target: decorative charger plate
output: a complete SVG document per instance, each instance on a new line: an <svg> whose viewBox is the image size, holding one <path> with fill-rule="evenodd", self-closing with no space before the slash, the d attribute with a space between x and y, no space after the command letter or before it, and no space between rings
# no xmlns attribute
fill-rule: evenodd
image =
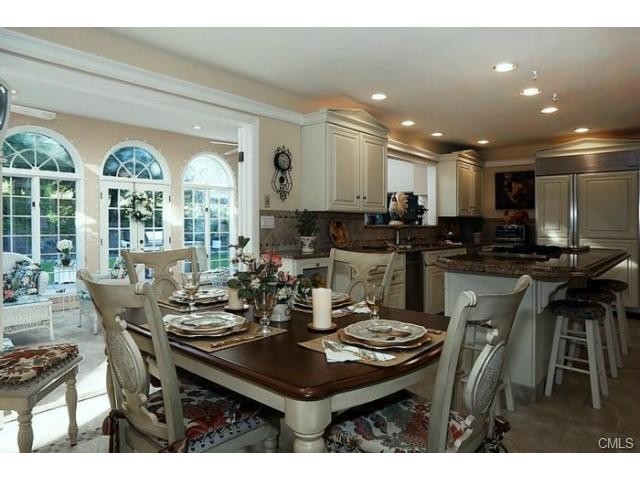
<svg viewBox="0 0 640 480"><path fill-rule="evenodd" d="M230 333L238 327L245 325L246 321L244 317L229 313L217 312L206 314L194 314L179 316L172 318L167 321L167 328L174 333L184 336L218 336Z"/></svg>
<svg viewBox="0 0 640 480"><path fill-rule="evenodd" d="M238 326L216 333L186 333L181 330L172 328L171 326L167 326L167 331L178 336L185 338L200 338L223 337L229 335L243 332L249 329L250 324L247 322Z"/></svg>
<svg viewBox="0 0 640 480"><path fill-rule="evenodd" d="M357 341L364 342L371 345L392 347L401 345L405 345L416 342L425 337L427 333L427 329L418 325L391 320L386 320L382 319L377 321L371 320L366 320L348 326L344 328L344 332L350 337Z"/></svg>
<svg viewBox="0 0 640 480"><path fill-rule="evenodd" d="M332 292L332 305L345 303L348 302L352 302L350 295L342 292ZM312 306L312 296L305 297L301 295L295 295L294 300L297 303L304 305Z"/></svg>
<svg viewBox="0 0 640 480"><path fill-rule="evenodd" d="M344 247L348 245L349 241L349 234L344 223L340 220L336 219L331 219L329 223L329 234L332 241L337 247Z"/></svg>
<svg viewBox="0 0 640 480"><path fill-rule="evenodd" d="M227 292L222 289L208 289L198 291L195 296L195 303L203 304L210 303L215 303L227 300ZM183 290L178 290L172 294L168 299L174 302L186 304L190 303L188 298Z"/></svg>
<svg viewBox="0 0 640 480"><path fill-rule="evenodd" d="M338 338L344 343L363 347L376 350L401 349L413 349L432 342L432 339L428 334L410 343L390 345L380 345L370 341L368 342L359 340L352 337L344 332L344 328L338 331Z"/></svg>

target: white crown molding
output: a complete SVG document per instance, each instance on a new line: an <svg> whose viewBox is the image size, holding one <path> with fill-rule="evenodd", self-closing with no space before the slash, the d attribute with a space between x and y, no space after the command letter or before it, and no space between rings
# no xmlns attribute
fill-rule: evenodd
<svg viewBox="0 0 640 480"><path fill-rule="evenodd" d="M105 78L148 88L194 100L251 114L280 120L299 125L303 125L303 115L297 112L254 100L217 89L182 80L166 75L119 62L17 32L0 28L0 50L13 55L18 55L68 69L82 72Z"/></svg>
<svg viewBox="0 0 640 480"><path fill-rule="evenodd" d="M485 161L482 165L486 168L505 167L518 166L535 165L535 161L533 157L529 158L518 159L506 160L495 160Z"/></svg>
<svg viewBox="0 0 640 480"><path fill-rule="evenodd" d="M388 143L388 151L391 155L396 154L401 154L397 156L404 156L406 155L429 161L436 162L439 160L440 155L434 152L424 149L406 144L389 138Z"/></svg>

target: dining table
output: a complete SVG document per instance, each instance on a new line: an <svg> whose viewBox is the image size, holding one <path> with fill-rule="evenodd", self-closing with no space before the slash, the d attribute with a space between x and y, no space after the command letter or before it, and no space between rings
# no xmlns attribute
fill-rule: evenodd
<svg viewBox="0 0 640 480"><path fill-rule="evenodd" d="M271 325L286 329L284 333L210 352L205 351L174 335L168 335L173 359L176 366L256 401L284 414L284 423L294 434L293 451L305 453L327 451L323 435L332 418L332 414L384 397L416 384L425 377L427 368L439 359L442 348L442 342L399 364L392 366L376 366L355 362L328 363L325 354L303 347L298 343L324 336L328 333L311 331L307 326L312 320L312 314L293 310L290 321ZM381 318L401 321L445 331L448 325L448 317L413 311L382 307ZM148 353L153 354L150 332L144 325L129 323L128 329L139 348ZM369 318L369 314L352 314L332 319L339 329ZM254 312L250 309L243 314L248 321L254 321ZM176 313L160 307L163 314ZM209 308L204 311L216 311Z"/></svg>

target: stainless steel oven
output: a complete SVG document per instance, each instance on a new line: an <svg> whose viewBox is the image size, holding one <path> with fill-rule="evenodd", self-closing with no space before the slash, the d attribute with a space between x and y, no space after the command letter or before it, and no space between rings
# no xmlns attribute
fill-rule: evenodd
<svg viewBox="0 0 640 480"><path fill-rule="evenodd" d="M527 225L503 224L505 225L496 225L495 236L497 242L521 243L525 243L527 240Z"/></svg>

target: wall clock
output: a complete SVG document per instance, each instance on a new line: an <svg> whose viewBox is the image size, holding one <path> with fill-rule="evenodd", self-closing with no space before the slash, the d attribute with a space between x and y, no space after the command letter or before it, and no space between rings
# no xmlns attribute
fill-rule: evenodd
<svg viewBox="0 0 640 480"><path fill-rule="evenodd" d="M293 184L291 176L292 164L292 156L290 150L283 145L283 146L277 148L274 157L274 165L275 169L272 181L272 188L279 196L282 201L286 200L293 187Z"/></svg>

